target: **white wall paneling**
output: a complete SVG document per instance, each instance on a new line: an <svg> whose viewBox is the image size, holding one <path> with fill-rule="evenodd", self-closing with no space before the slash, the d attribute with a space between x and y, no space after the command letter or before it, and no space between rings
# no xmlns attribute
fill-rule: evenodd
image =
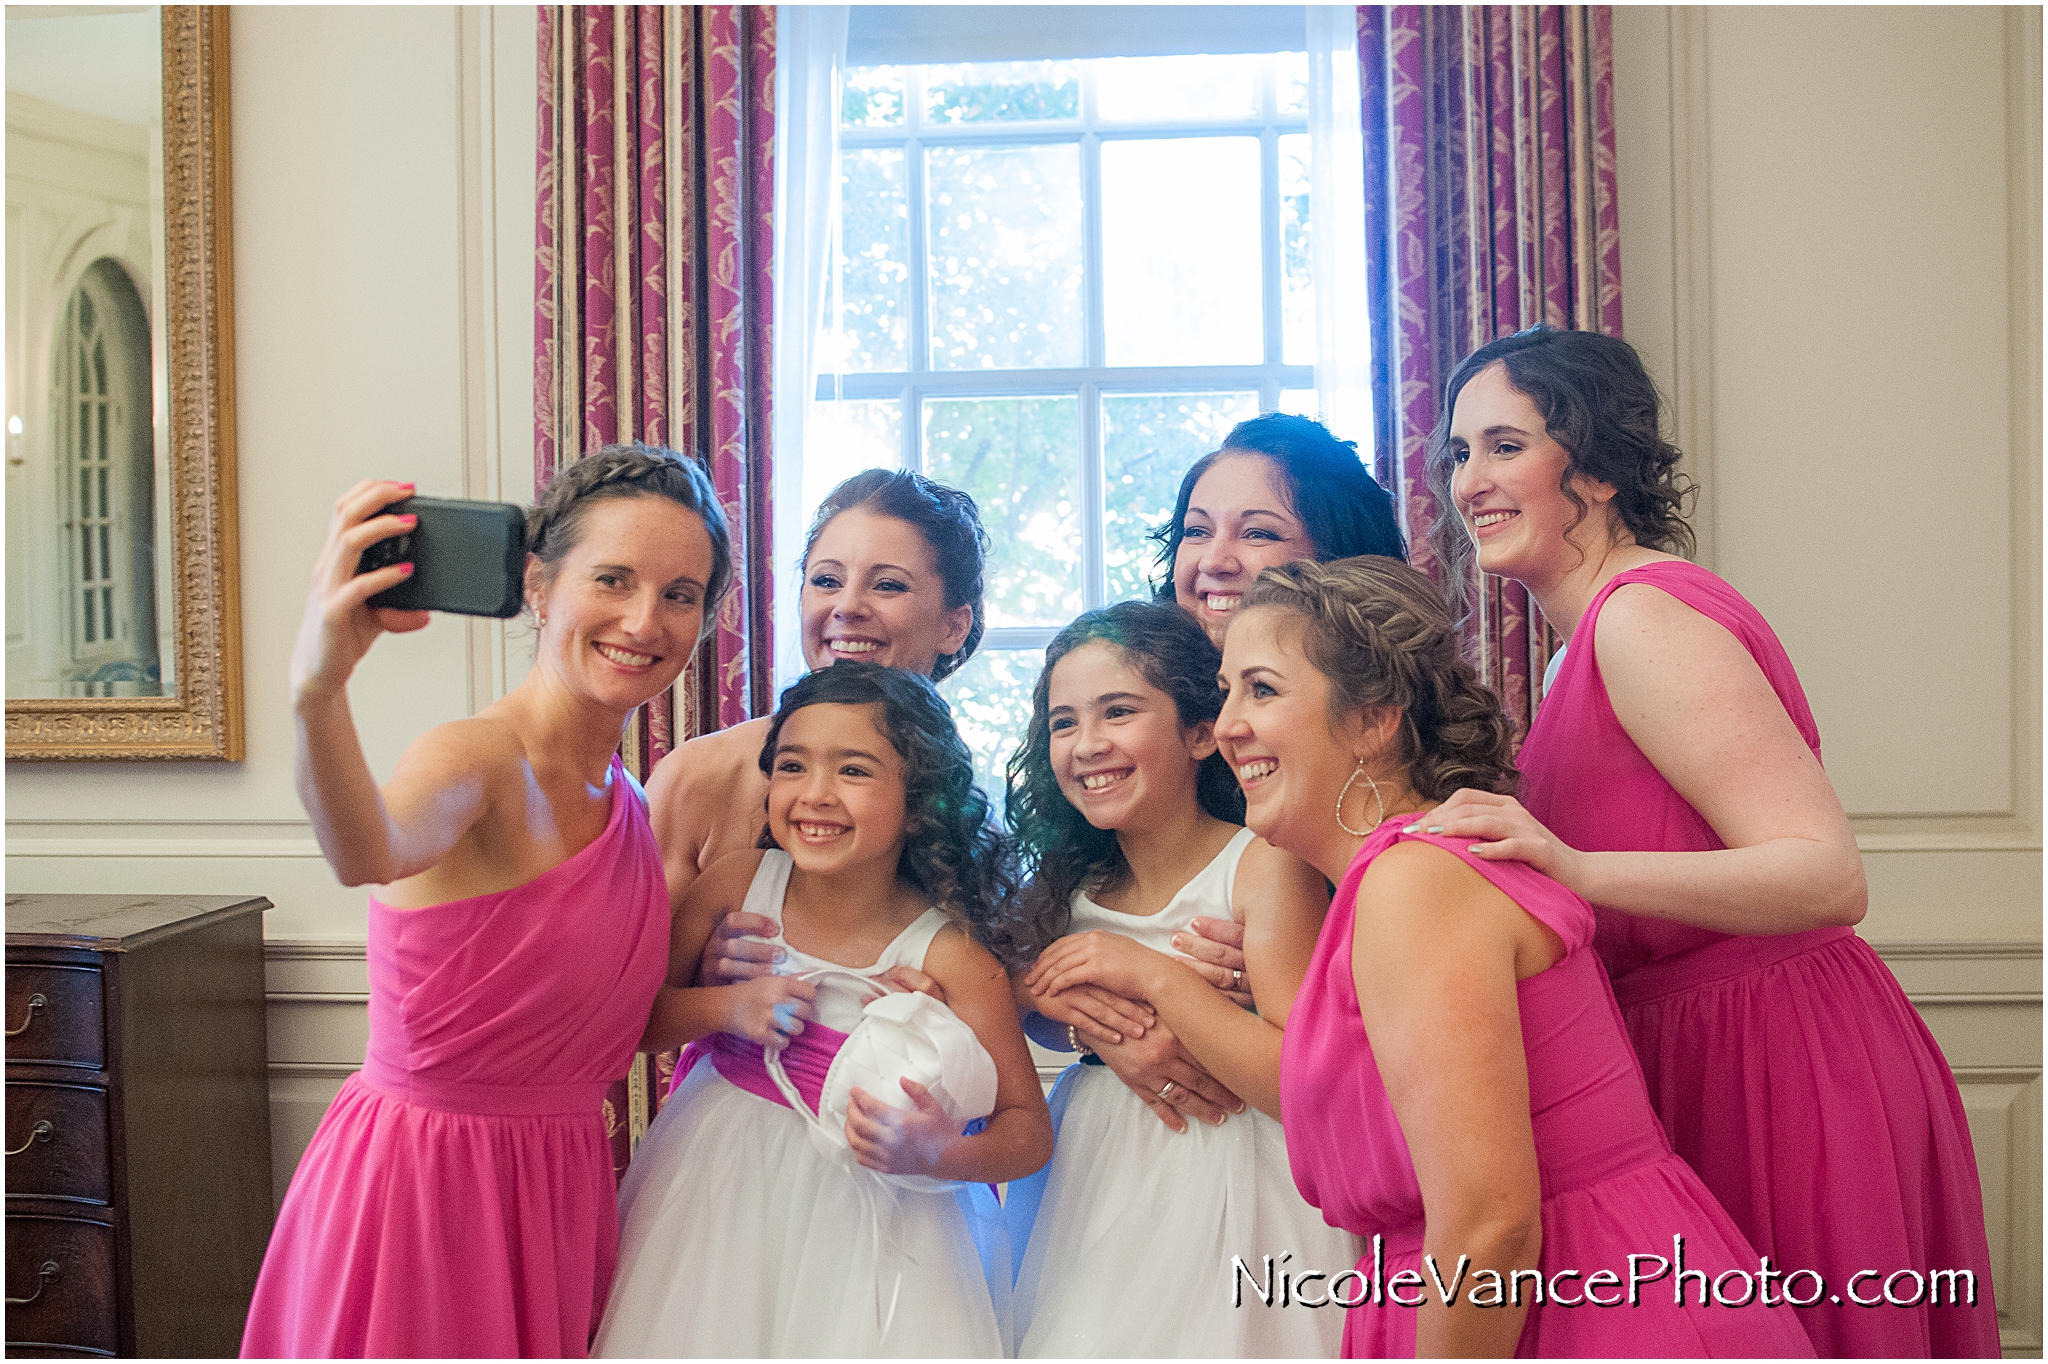
<svg viewBox="0 0 2048 1364"><path fill-rule="evenodd" d="M1898 975L1954 1067L1976 1140L2008 1354L2041 1352L2041 842L2040 11L2032 8L1616 7L1613 12L1626 330L1672 401L1673 432L1700 483L1700 559L1751 596L1779 632L1812 699L1831 776L1853 818L1872 894L1862 931Z"/></svg>

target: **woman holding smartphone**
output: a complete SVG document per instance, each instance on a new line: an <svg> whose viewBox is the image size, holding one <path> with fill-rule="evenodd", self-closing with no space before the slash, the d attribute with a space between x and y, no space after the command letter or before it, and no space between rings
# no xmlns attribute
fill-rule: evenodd
<svg viewBox="0 0 2048 1364"><path fill-rule="evenodd" d="M617 1249L616 1199L602 1108L606 1086L626 1068L667 965L668 897L642 794L615 754L629 715L677 679L731 577L727 531L713 488L697 463L664 449L607 446L560 471L528 520L525 594L539 633L533 670L513 692L471 718L436 727L415 740L380 787L360 745L345 688L380 633L424 628L428 614L371 608L368 598L409 578L410 562L357 573L365 549L410 530L415 518L385 513L412 485L368 480L338 500L291 665L300 793L326 858L344 884L369 886L370 1037L363 1069L344 1085L303 1156L280 1211L249 1313L242 1353L260 1357L425 1356L583 1357L608 1289Z"/></svg>

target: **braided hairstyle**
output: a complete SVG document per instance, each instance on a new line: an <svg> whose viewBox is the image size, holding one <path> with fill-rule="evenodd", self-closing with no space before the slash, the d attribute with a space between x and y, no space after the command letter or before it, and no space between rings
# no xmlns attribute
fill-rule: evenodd
<svg viewBox="0 0 2048 1364"><path fill-rule="evenodd" d="M1006 819L1031 878L1022 895L1019 918L1037 953L1069 930L1073 892L1116 884L1129 870L1114 831L1093 826L1060 790L1050 755L1049 688L1055 665L1073 650L1098 639L1113 644L1149 684L1171 698L1182 729L1217 719L1223 699L1216 683L1222 657L1202 626L1172 602L1132 602L1117 604L1078 616L1047 646L1044 665L1033 689L1033 709L1024 743L1009 760ZM1244 823L1245 797L1226 759L1217 751L1199 763L1195 798L1205 812L1232 825Z"/></svg>
<svg viewBox="0 0 2048 1364"><path fill-rule="evenodd" d="M936 659L931 680L940 681L965 664L978 647L984 632L983 575L989 540L971 495L911 471L874 468L850 476L827 494L816 510L806 536L802 561L807 568L814 545L827 524L841 512L858 508L905 522L920 533L932 553L943 587L944 608L949 612L969 603L972 607L972 624L960 649Z"/></svg>
<svg viewBox="0 0 2048 1364"><path fill-rule="evenodd" d="M949 708L930 682L911 673L858 660L847 660L806 674L784 691L759 756L760 771L772 781L775 755L783 727L793 713L813 704L877 705L877 727L902 759L905 794L904 842L895 874L968 930L1011 970L1032 960L1014 923L1015 864L1010 842L993 819L989 801L973 783L973 758L954 726ZM765 824L756 846L766 849L780 847Z"/></svg>
<svg viewBox="0 0 2048 1364"><path fill-rule="evenodd" d="M729 533L724 513L711 481L699 463L670 449L637 443L604 446L557 470L526 519L527 552L542 563L545 580L551 583L563 558L580 542L584 521L593 503L608 498L663 496L699 517L709 537L712 553L711 580L706 584L700 640L715 629L718 608L733 578Z"/></svg>
<svg viewBox="0 0 2048 1364"><path fill-rule="evenodd" d="M1242 610L1270 605L1302 619L1304 652L1329 683L1331 717L1396 707L1402 718L1395 737L1396 754L1418 796L1442 801L1462 786L1513 795L1518 775L1512 761L1512 731L1496 697L1462 656L1454 624L1438 590L1426 576L1390 558L1363 556L1321 564L1299 561L1264 570L1244 598Z"/></svg>
<svg viewBox="0 0 2048 1364"><path fill-rule="evenodd" d="M1624 340L1597 333L1536 326L1486 344L1460 362L1448 380L1438 422L1428 441L1424 480L1444 510L1428 533L1432 548L1445 566L1445 590L1454 613L1464 614L1473 578L1470 567L1476 552L1462 516L1455 514L1450 488L1456 465L1450 430L1458 395L1469 381L1493 363L1503 364L1510 385L1530 398L1541 414L1548 434L1569 456L1559 487L1577 511L1566 533L1584 521L1591 509L1571 484L1582 476L1617 489L1610 507L1636 544L1690 558L1696 542L1685 512L1699 488L1679 467L1682 452L1660 434L1660 394L1634 348Z"/></svg>

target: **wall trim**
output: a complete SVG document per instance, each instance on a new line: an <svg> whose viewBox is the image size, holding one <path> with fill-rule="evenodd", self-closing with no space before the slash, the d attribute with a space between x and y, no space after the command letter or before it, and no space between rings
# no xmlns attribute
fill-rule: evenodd
<svg viewBox="0 0 2048 1364"><path fill-rule="evenodd" d="M1917 1007L1928 1005L1942 1006L1965 1005L2041 1005L2043 998L2041 990L2029 991L1907 992L1907 999Z"/></svg>
<svg viewBox="0 0 2048 1364"><path fill-rule="evenodd" d="M1692 508L1696 561L1710 570L1716 568L1713 456L1714 382L1712 308L1713 275L1708 90L1708 9L1704 6L1673 6L1668 10L1673 273L1672 286L1673 369L1671 401L1674 437L1700 490Z"/></svg>
<svg viewBox="0 0 2048 1364"><path fill-rule="evenodd" d="M1959 1084L1965 1082L1995 1084L2028 1084L2041 1077L2042 1067L1951 1066L1951 1070Z"/></svg>
<svg viewBox="0 0 2048 1364"><path fill-rule="evenodd" d="M2012 736L2015 748L2013 805L2016 816L2041 824L2042 684L2041 508L2042 414L2042 11L2037 7L2016 6L2004 11L2007 187L2007 281L2011 296L2008 318L2012 588Z"/></svg>
<svg viewBox="0 0 2048 1364"><path fill-rule="evenodd" d="M2039 941L2011 940L1900 940L1891 942L1874 942L1870 944L1881 958L1887 960L1959 959L1964 960L2009 959L2040 959L2044 945Z"/></svg>
<svg viewBox="0 0 2048 1364"><path fill-rule="evenodd" d="M9 836L5 854L10 860L20 858L61 859L188 859L235 860L258 859L319 860L324 857L316 841L287 841L256 839L160 839L28 838Z"/></svg>
<svg viewBox="0 0 2048 1364"><path fill-rule="evenodd" d="M1957 852L2040 852L2044 848L2040 829L2016 822L2019 827L2008 829L1895 831L1887 830L1855 830L1855 839L1861 853ZM1850 815L1852 826L1860 819L1897 817Z"/></svg>
<svg viewBox="0 0 2048 1364"><path fill-rule="evenodd" d="M270 938L265 941L265 961L366 961L367 941L351 939L312 939Z"/></svg>

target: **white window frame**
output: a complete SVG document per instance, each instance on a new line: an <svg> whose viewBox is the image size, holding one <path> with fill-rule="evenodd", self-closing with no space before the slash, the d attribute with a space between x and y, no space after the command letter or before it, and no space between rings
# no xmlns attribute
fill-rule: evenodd
<svg viewBox="0 0 2048 1364"><path fill-rule="evenodd" d="M1122 393L1254 393L1260 410L1320 411L1339 433L1369 446L1371 437L1370 342L1364 311L1364 165L1359 123L1355 8L1347 6L1206 6L1168 10L1146 6L816 6L781 6L776 80L785 104L777 128L774 539L776 574L775 671L779 688L803 673L799 603L802 543L815 509L805 491L804 449L825 400L894 401L901 420L900 467L923 469L923 401L1073 395L1078 404L1082 595L1084 610L1102 605L1106 596L1102 398ZM1214 135L1258 135L1261 145L1262 360L1258 365L1137 368L1104 365L1100 142L1110 139ZM1085 213L1083 365L1075 369L930 370L924 148L1043 143L1079 141ZM906 90L905 124L885 130L839 126L843 71L854 67L1304 51L1309 57L1308 114L1278 117L1274 73L1268 62L1257 119L1107 124L1097 119L1092 74L1085 71L1081 118L1000 125L925 124L921 89ZM894 144L904 147L911 221L910 371L821 376L824 349L816 345L836 280L840 149ZM1310 136L1315 365L1282 364L1284 291L1278 211L1278 137L1301 131ZM1060 625L989 628L975 657L1041 650ZM1310 401L1282 400L1282 393L1312 392Z"/></svg>
<svg viewBox="0 0 2048 1364"><path fill-rule="evenodd" d="M922 68L907 68L905 122L895 128L840 128L841 152L883 146L904 151L909 205L909 370L819 375L816 402L896 400L901 406L902 467L923 473L922 403L926 400L1078 396L1083 610L1106 605L1102 399L1105 395L1254 392L1261 412L1276 411L1283 390L1314 390L1315 366L1283 363L1283 276L1279 192L1279 137L1308 132L1308 114L1280 114L1275 63L1268 61L1258 83L1259 112L1245 118L1148 122L1106 121L1098 115L1095 68L1083 64L1080 118L978 125L924 121ZM1104 141L1179 139L1216 136L1257 137L1260 144L1262 351L1258 364L1199 366L1112 366L1106 363L1102 260L1101 151ZM1083 365L1071 368L931 369L924 153L934 148L1078 143L1080 150L1083 250ZM1061 626L990 627L977 652L1046 647Z"/></svg>

